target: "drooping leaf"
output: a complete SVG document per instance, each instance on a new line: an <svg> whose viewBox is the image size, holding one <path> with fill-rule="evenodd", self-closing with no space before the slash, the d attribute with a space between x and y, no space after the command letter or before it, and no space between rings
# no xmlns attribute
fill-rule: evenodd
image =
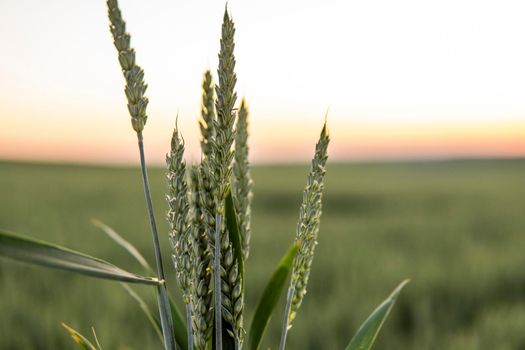
<svg viewBox="0 0 525 350"><path fill-rule="evenodd" d="M153 274L155 273L152 268L143 257L139 250L131 243L118 234L117 232L107 225L97 220L92 220L93 224L99 228L118 244L132 255L143 267L146 271ZM186 324L182 314L169 294L168 298L174 326L174 330L176 342L179 350L187 350L188 346L186 332ZM159 319L154 317L157 327L161 327ZM142 308L140 301L138 305ZM147 316L150 321L152 320Z"/></svg>
<svg viewBox="0 0 525 350"><path fill-rule="evenodd" d="M225 202L225 211L226 225L228 230L229 236L233 246L236 259L238 263L239 271L242 280L244 285L244 260L242 246L242 242L234 204L232 195L230 190L227 196Z"/></svg>
<svg viewBox="0 0 525 350"><path fill-rule="evenodd" d="M151 311L149 307L146 303L131 287L124 283L121 283L122 286L128 293L137 303L146 316L160 340L163 345L163 337L161 328L159 320L157 316Z"/></svg>
<svg viewBox="0 0 525 350"><path fill-rule="evenodd" d="M63 323L62 324L62 325L68 332L72 338L75 343L77 344L80 349L85 350L97 350L97 348L85 337L77 331L74 329Z"/></svg>
<svg viewBox="0 0 525 350"><path fill-rule="evenodd" d="M53 268L75 272L94 277L120 281L124 282L151 285L159 285L159 281L155 278L144 277L133 274L103 260L96 258L56 245L2 231L0 231L0 256L4 256L16 260Z"/></svg>
<svg viewBox="0 0 525 350"><path fill-rule="evenodd" d="M119 245L131 254L148 273L153 273L153 270L149 264L137 248L131 243L125 239L120 235L112 228L101 221L96 219L91 219L92 224L98 228Z"/></svg>
<svg viewBox="0 0 525 350"><path fill-rule="evenodd" d="M102 348L99 341L94 327L92 327L92 332L97 346L99 350L102 350Z"/></svg>
<svg viewBox="0 0 525 350"><path fill-rule="evenodd" d="M288 250L275 270L266 286L258 303L252 322L249 333L249 337L248 346L250 350L257 350L263 337L264 333L285 286L293 264L293 261L299 249L299 244L294 243Z"/></svg>
<svg viewBox="0 0 525 350"><path fill-rule="evenodd" d="M345 350L370 350L382 326L389 314L399 294L403 288L410 280L405 280L399 284L396 288L384 302L378 306L360 327Z"/></svg>
<svg viewBox="0 0 525 350"><path fill-rule="evenodd" d="M172 316L176 340L179 350L187 350L188 348L187 332L186 323L178 307L175 303L170 296L169 300L170 308Z"/></svg>

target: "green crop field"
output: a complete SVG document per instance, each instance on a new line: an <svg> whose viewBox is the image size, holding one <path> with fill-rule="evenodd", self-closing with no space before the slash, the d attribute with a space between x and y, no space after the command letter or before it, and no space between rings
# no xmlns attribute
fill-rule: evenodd
<svg viewBox="0 0 525 350"><path fill-rule="evenodd" d="M418 163L328 165L320 236L307 295L289 336L289 349L343 349L359 325L402 279L409 278L413 281L405 288L374 349L464 349L525 349L525 160L480 160ZM124 251L89 223L91 218L101 219L138 246L151 262L153 255L139 170L135 168L115 168L7 163L0 163L0 228L50 241L100 257L135 272L141 272L140 266ZM39 268L0 259L0 349L71 349L74 345L60 323L65 322L87 335L94 326L103 349L160 349L161 345L139 308L118 283ZM253 230L251 254L247 264L247 318L244 325L249 326L255 302L274 267L293 239L308 167L298 166L258 166L253 169L254 184ZM171 286L176 287L170 261L166 222L162 219L166 210L164 169L151 169L150 179ZM276 348L282 311L273 320L263 348ZM135 289L156 307L150 288L139 286Z"/></svg>

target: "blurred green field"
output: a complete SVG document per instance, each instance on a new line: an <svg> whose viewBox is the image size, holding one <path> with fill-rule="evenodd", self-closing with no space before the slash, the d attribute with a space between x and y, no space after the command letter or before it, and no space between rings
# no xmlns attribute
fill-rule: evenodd
<svg viewBox="0 0 525 350"><path fill-rule="evenodd" d="M333 164L328 167L320 239L307 296L289 336L289 349L343 349L358 326L381 300L404 278L411 278L378 340L375 349L492 349L505 350L525 349L525 160L480 160L418 163ZM141 272L137 263L89 223L90 218L97 218L112 226L140 248L152 260L151 241L138 169L5 163L0 163L0 228L52 241L102 258L133 271ZM104 349L160 349L160 344L140 310L118 284L30 266L0 259L0 349L72 349L73 345L59 323L64 322L87 334L94 325ZM252 248L247 267L247 327L250 322L255 303L274 266L293 239L307 166L258 166L253 169L255 187ZM164 212L164 170L151 168L152 193L162 234L166 263L170 264ZM264 348L277 348L281 313L273 321ZM137 287L138 291L153 302L148 287ZM172 290L176 290L173 278L168 282Z"/></svg>

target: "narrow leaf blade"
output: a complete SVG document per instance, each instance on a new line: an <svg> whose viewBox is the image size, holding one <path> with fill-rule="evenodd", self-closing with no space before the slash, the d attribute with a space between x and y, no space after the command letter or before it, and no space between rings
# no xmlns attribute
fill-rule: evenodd
<svg viewBox="0 0 525 350"><path fill-rule="evenodd" d="M74 342L78 345L80 349L85 350L97 350L97 348L85 337L77 331L64 323L62 323L62 325L68 332L72 338Z"/></svg>
<svg viewBox="0 0 525 350"><path fill-rule="evenodd" d="M257 350L259 347L265 331L274 310L284 289L289 275L292 268L294 259L299 249L299 244L295 243L287 251L274 272L266 286L258 303L252 322L250 329L248 345L250 350Z"/></svg>
<svg viewBox="0 0 525 350"><path fill-rule="evenodd" d="M121 283L122 286L127 292L137 303L149 321L160 340L163 345L163 337L159 320L150 309L146 302L134 291L131 287L124 283Z"/></svg>
<svg viewBox="0 0 525 350"><path fill-rule="evenodd" d="M109 226L98 220L94 219L91 222L98 227L119 245L133 256L143 267L146 271L154 274L153 268L147 262L141 253L135 246L125 239ZM176 342L179 350L187 350L188 346L186 332L186 324L182 315L182 314L169 294L168 298L174 326L174 330ZM153 314L147 305L145 305L144 301L139 301L131 292L130 294L139 304L139 305L143 310L155 329L155 331L160 330L160 320L155 315L153 321L147 313ZM148 312L144 311L143 304L148 308ZM135 294L139 298L141 297ZM161 335L161 341L162 339L162 333Z"/></svg>
<svg viewBox="0 0 525 350"><path fill-rule="evenodd" d="M370 350L381 328L389 314L398 296L403 288L410 280L405 280L399 284L396 288L384 302L378 306L360 327L345 350Z"/></svg>
<svg viewBox="0 0 525 350"><path fill-rule="evenodd" d="M134 257L141 266L149 273L153 272L153 270L142 254L140 252L134 245L125 239L112 228L101 221L96 219L92 219L91 221L93 225L100 229L104 233L115 242L123 248Z"/></svg>
<svg viewBox="0 0 525 350"><path fill-rule="evenodd" d="M112 264L100 259L96 258L56 245L10 233L4 231L0 231L0 256L7 257L16 260L53 268L70 271L94 277L125 282L152 285L159 285L158 279L139 276L123 270Z"/></svg>
<svg viewBox="0 0 525 350"><path fill-rule="evenodd" d="M225 202L225 211L226 225L228 229L229 236L233 246L235 254L236 259L238 263L241 279L244 284L244 260L240 232L232 196L231 191L227 195Z"/></svg>
<svg viewBox="0 0 525 350"><path fill-rule="evenodd" d="M175 337L178 347L178 349L187 350L188 348L187 331L185 318L182 315L178 307L173 300L169 297L169 302L172 316L174 329Z"/></svg>

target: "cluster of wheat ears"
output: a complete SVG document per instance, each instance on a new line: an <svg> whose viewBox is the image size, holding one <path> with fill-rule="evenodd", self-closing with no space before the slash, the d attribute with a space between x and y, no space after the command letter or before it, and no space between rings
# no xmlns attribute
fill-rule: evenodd
<svg viewBox="0 0 525 350"><path fill-rule="evenodd" d="M127 283L141 283L155 286L157 291L158 318L127 284L122 284L139 303L156 330L166 350L179 349L241 349L244 345L251 349L259 349L265 330L287 284L288 290L279 349L285 349L287 334L304 298L318 237L329 136L325 122L319 137L303 194L295 238L275 270L262 293L249 329L244 328L245 262L250 252L252 185L248 155L248 107L243 99L237 109L234 43L235 26L226 8L224 13L219 57L218 84L214 83L211 72L205 72L202 85L201 119L199 123L201 134L202 159L200 163L187 165L184 159L184 142L176 125L171 141L171 148L166 157L167 169L167 193L169 233L176 276L186 308L185 319L168 294L158 235L151 200L144 154L143 131L146 124L148 99L145 95L147 86L144 80L144 70L136 63L134 50L130 45L130 37L116 0L107 0L111 32L125 80L125 93L132 126L137 135L143 184L151 227L156 263L156 271L149 265L136 248L103 223L96 222L107 234L134 256L153 277L144 277L128 272L102 260L44 242L0 231L0 254L15 259ZM349 343L347 349L370 349L404 282L366 320ZM101 349L95 334L95 345L75 330L64 325L78 345L85 349Z"/></svg>

